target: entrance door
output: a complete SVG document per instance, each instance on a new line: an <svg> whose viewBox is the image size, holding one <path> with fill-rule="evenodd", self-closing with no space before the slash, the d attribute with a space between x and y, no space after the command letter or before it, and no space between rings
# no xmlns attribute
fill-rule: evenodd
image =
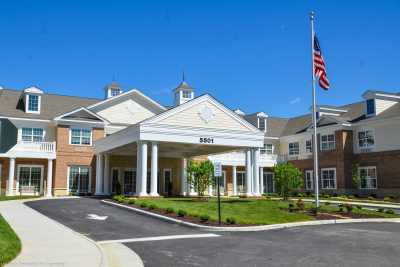
<svg viewBox="0 0 400 267"><path fill-rule="evenodd" d="M246 192L246 176L245 172L241 171L237 171L236 178L237 190L238 194L245 194Z"/></svg>
<svg viewBox="0 0 400 267"><path fill-rule="evenodd" d="M70 193L77 194L85 194L89 192L90 167L82 166L70 166L69 168L69 172L68 189Z"/></svg>
<svg viewBox="0 0 400 267"><path fill-rule="evenodd" d="M18 176L19 192L22 194L34 195L41 194L42 192L42 187L43 179L42 181L43 175L42 177L43 171L43 166L37 166L19 165L18 168Z"/></svg>
<svg viewBox="0 0 400 267"><path fill-rule="evenodd" d="M220 195L224 195L225 191L226 177L226 171L223 171L222 173L222 177L220 177L219 181ZM217 195L217 179L218 178L214 177L214 181L213 181L215 186L213 188L213 195Z"/></svg>
<svg viewBox="0 0 400 267"><path fill-rule="evenodd" d="M136 193L136 170L132 169L128 169L124 171L124 181L123 185L124 189L123 191L125 195L134 195L132 194Z"/></svg>
<svg viewBox="0 0 400 267"><path fill-rule="evenodd" d="M111 173L112 177L111 185L111 193L114 194L121 194L121 185L119 181L119 169L117 168L113 168Z"/></svg>
<svg viewBox="0 0 400 267"><path fill-rule="evenodd" d="M165 196L171 196L172 194L173 185L172 182L172 170L170 169L164 169L163 174L164 186L163 184L164 192Z"/></svg>
<svg viewBox="0 0 400 267"><path fill-rule="evenodd" d="M270 172L264 172L263 177L264 188L264 192L262 193L274 193L275 191L274 177L274 173Z"/></svg>

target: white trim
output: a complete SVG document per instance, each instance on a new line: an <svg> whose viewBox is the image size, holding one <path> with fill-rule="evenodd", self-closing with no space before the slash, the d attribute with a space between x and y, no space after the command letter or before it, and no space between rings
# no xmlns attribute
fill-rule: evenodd
<svg viewBox="0 0 400 267"><path fill-rule="evenodd" d="M100 102L94 104L87 107L87 109L91 109L107 103L111 101L115 100L127 95L135 93L141 96L147 100L151 103L157 106L161 109L163 110L167 110L167 108L166 108L160 104L149 97L145 95L137 89L132 89L116 96L109 98Z"/></svg>
<svg viewBox="0 0 400 267"><path fill-rule="evenodd" d="M328 190L336 190L337 188L337 177L336 168L321 168L321 173L320 177L321 181L321 189ZM334 179L335 187L333 188L324 188L323 181L323 171L330 171L333 170L334 172Z"/></svg>
<svg viewBox="0 0 400 267"><path fill-rule="evenodd" d="M67 194L71 194L69 185L70 173L71 167L74 167L79 168L79 175L80 173L80 169L83 168L88 168L88 185L87 192L83 192L84 193L92 193L91 187L92 171L92 166L90 165L72 164L71 165L67 165ZM83 193L77 189L77 190L77 191L73 193ZM79 180L78 183L79 185Z"/></svg>
<svg viewBox="0 0 400 267"><path fill-rule="evenodd" d="M203 238L218 237L221 235L211 234L192 234L190 235L180 235L160 236L146 237L138 238L124 239L100 241L96 243L100 244L121 243L143 242L154 241L170 240L181 239L186 239Z"/></svg>
<svg viewBox="0 0 400 267"><path fill-rule="evenodd" d="M336 137L335 133L327 133L325 134L321 134L319 135L320 147L320 151L332 151L336 150ZM327 141L323 143L325 143L326 143L328 147L323 149L322 146L323 142L322 139L323 136L327 136ZM334 140L333 141L329 141L328 138L331 134L334 138ZM335 147L331 148L330 149L329 144L333 142L334 146Z"/></svg>
<svg viewBox="0 0 400 267"><path fill-rule="evenodd" d="M12 117L4 116L0 116L0 119L18 120L26 121L30 121L47 122L52 122L52 120L42 119L30 118L26 118Z"/></svg>
<svg viewBox="0 0 400 267"><path fill-rule="evenodd" d="M376 142L375 129L366 127L365 128L361 128L356 131L356 137L357 147L359 151L368 150L374 150L376 145ZM362 147L360 145L359 133L362 132L368 132L366 131L370 131L372 132L372 136L373 138L374 144L370 146Z"/></svg>
<svg viewBox="0 0 400 267"><path fill-rule="evenodd" d="M359 189L362 190L374 190L378 189L378 177L377 170L376 166L359 166L358 169L358 176L360 180L360 182ZM361 185L361 178L360 173L361 169L375 169L375 176L376 176L375 178L367 177L367 178L371 179L375 179L376 181L376 187L366 188L362 188Z"/></svg>
<svg viewBox="0 0 400 267"><path fill-rule="evenodd" d="M37 93L25 93L25 113L34 114L40 114L41 108L41 95L40 95ZM38 110L36 111L29 110L29 100L30 96L37 96L38 98Z"/></svg>

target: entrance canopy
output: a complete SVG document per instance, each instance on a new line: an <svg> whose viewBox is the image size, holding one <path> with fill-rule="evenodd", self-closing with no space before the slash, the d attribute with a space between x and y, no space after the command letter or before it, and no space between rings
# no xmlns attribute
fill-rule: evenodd
<svg viewBox="0 0 400 267"><path fill-rule="evenodd" d="M229 151L247 148L258 148L263 146L264 133L209 95L204 95L190 101L161 113L100 140L95 143L95 147L96 153L109 153L125 155L133 155L137 149L137 142L158 142L159 156L174 157L189 157L203 155L223 153Z"/></svg>

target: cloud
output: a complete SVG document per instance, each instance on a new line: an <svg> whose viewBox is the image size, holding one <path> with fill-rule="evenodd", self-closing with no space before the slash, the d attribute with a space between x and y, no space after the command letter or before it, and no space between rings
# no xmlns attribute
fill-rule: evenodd
<svg viewBox="0 0 400 267"><path fill-rule="evenodd" d="M293 105L301 102L301 98L299 97L297 97L295 98L289 102L292 106Z"/></svg>

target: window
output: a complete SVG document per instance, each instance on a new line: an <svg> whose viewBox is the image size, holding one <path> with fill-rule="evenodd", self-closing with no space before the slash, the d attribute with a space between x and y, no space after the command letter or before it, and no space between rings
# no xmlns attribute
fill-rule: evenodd
<svg viewBox="0 0 400 267"><path fill-rule="evenodd" d="M182 97L188 99L192 98L191 97L191 92L189 91L186 90L182 91Z"/></svg>
<svg viewBox="0 0 400 267"><path fill-rule="evenodd" d="M298 155L299 153L299 143L297 142L292 142L294 143L289 143L289 155Z"/></svg>
<svg viewBox="0 0 400 267"><path fill-rule="evenodd" d="M336 169L332 168L330 169L321 169L321 175L322 189L336 189Z"/></svg>
<svg viewBox="0 0 400 267"><path fill-rule="evenodd" d="M237 190L239 194L243 194L246 193L246 176L245 172L241 171L237 171L236 178L237 176L236 182L237 186Z"/></svg>
<svg viewBox="0 0 400 267"><path fill-rule="evenodd" d="M313 171L311 170L307 170L305 173L305 189L308 190L313 190L314 186L314 182Z"/></svg>
<svg viewBox="0 0 400 267"><path fill-rule="evenodd" d="M263 154L267 154L269 155L273 154L273 145L271 144L264 144L263 148L261 148L260 153Z"/></svg>
<svg viewBox="0 0 400 267"><path fill-rule="evenodd" d="M44 139L44 133L43 129L39 128L22 128L22 141L25 142L42 142Z"/></svg>
<svg viewBox="0 0 400 267"><path fill-rule="evenodd" d="M39 96L37 95L27 95L28 102L27 109L28 112L39 112Z"/></svg>
<svg viewBox="0 0 400 267"><path fill-rule="evenodd" d="M306 153L312 153L312 141L310 140L306 140Z"/></svg>
<svg viewBox="0 0 400 267"><path fill-rule="evenodd" d="M120 89L114 88L116 89L111 89L111 97L112 97L116 96L120 94Z"/></svg>
<svg viewBox="0 0 400 267"><path fill-rule="evenodd" d="M42 188L41 187L42 182L43 166L39 166L31 165L33 166L25 165L19 165L18 168L18 173L19 189L20 193L40 193Z"/></svg>
<svg viewBox="0 0 400 267"><path fill-rule="evenodd" d="M320 142L321 140L321 150L325 151L328 150L334 150L335 148L335 135L333 134L329 134L327 135L321 135Z"/></svg>
<svg viewBox="0 0 400 267"><path fill-rule="evenodd" d="M372 130L364 130L358 132L358 140L359 148L370 148L374 146L374 134Z"/></svg>
<svg viewBox="0 0 400 267"><path fill-rule="evenodd" d="M70 144L77 145L91 145L92 141L92 133L91 129L83 128L71 128L70 131Z"/></svg>
<svg viewBox="0 0 400 267"><path fill-rule="evenodd" d="M86 193L90 192L90 168L87 166L70 166L69 168L69 172L68 189L70 193Z"/></svg>
<svg viewBox="0 0 400 267"><path fill-rule="evenodd" d="M375 100L373 99L369 99L366 101L367 109L367 115L371 115L375 114Z"/></svg>
<svg viewBox="0 0 400 267"><path fill-rule="evenodd" d="M376 167L359 167L360 187L362 189L376 189L377 187L377 178Z"/></svg>
<svg viewBox="0 0 400 267"><path fill-rule="evenodd" d="M258 128L263 131L266 132L266 125L267 127L266 123L266 119L264 118L260 118L262 117L258 118Z"/></svg>

